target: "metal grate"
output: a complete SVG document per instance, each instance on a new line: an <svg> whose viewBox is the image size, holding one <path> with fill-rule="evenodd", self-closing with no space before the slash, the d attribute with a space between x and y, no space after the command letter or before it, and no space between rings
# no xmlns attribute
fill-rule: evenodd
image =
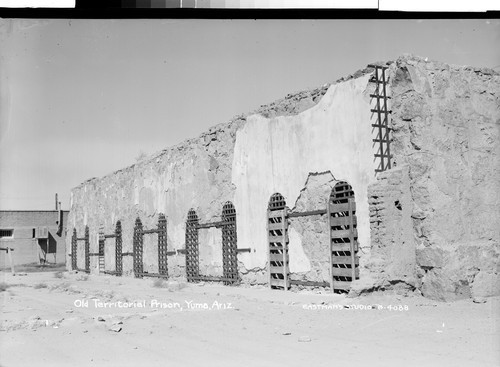
<svg viewBox="0 0 500 367"><path fill-rule="evenodd" d="M84 238L85 248L85 270L86 272L90 272L90 250L89 231L89 227L87 226L85 226L85 234Z"/></svg>
<svg viewBox="0 0 500 367"><path fill-rule="evenodd" d="M134 276L137 278L143 278L143 226L141 221L139 217L135 221L134 231L133 244L133 264Z"/></svg>
<svg viewBox="0 0 500 367"><path fill-rule="evenodd" d="M375 108L371 108L371 112L376 114L376 123L371 125L377 133L376 137L372 140L377 149L376 153L374 154L376 163L378 161L377 167L375 170L376 173L384 171L391 168L391 162L392 156L390 152L390 142L391 144L389 121L389 116L391 112L388 107L388 99L390 99L387 92L388 78L386 74L387 66L373 65L368 65L369 67L373 67L375 70L375 75L369 80L373 83L375 83L375 89L374 93L370 94L370 98L375 98Z"/></svg>
<svg viewBox="0 0 500 367"><path fill-rule="evenodd" d="M158 222L158 262L159 274L166 276L168 275L167 248L167 221L165 215L160 212Z"/></svg>
<svg viewBox="0 0 500 367"><path fill-rule="evenodd" d="M77 235L76 228L74 228L73 231L71 242L71 254L72 258L71 260L72 270L77 270Z"/></svg>
<svg viewBox="0 0 500 367"><path fill-rule="evenodd" d="M121 276L123 272L122 249L122 232L121 221L117 221L115 229L115 263L116 271L117 275Z"/></svg>
<svg viewBox="0 0 500 367"><path fill-rule="evenodd" d="M271 210L280 210L285 208L286 204L286 202L283 196L279 193L276 193L271 196L268 207L270 211Z"/></svg>
<svg viewBox="0 0 500 367"><path fill-rule="evenodd" d="M230 284L238 281L237 247L236 218L236 211L233 204L229 201L224 204L222 212L222 239L223 261L223 277L234 281L224 281L224 284Z"/></svg>
<svg viewBox="0 0 500 367"><path fill-rule="evenodd" d="M198 227L198 217L196 213L193 209L188 210L188 215L186 223L186 233L185 237L186 247L186 274L188 282L194 282L199 276L199 260Z"/></svg>
<svg viewBox="0 0 500 367"><path fill-rule="evenodd" d="M98 253L99 265L99 272L104 272L105 270L105 260L104 253L105 241L104 232L101 230L100 229L99 236L99 249Z"/></svg>
<svg viewBox="0 0 500 367"><path fill-rule="evenodd" d="M354 192L349 184L345 182L338 182L332 190L328 207L328 211L330 238L331 291L334 292L347 292L350 288L352 281L359 278L359 260L357 256L358 247L357 238L358 237L357 230L356 206L354 198Z"/></svg>
<svg viewBox="0 0 500 367"><path fill-rule="evenodd" d="M269 249L269 284L270 288L287 290L290 288L289 277L288 238L288 226L286 202L283 195L276 193L271 196L268 206L268 222L267 226Z"/></svg>

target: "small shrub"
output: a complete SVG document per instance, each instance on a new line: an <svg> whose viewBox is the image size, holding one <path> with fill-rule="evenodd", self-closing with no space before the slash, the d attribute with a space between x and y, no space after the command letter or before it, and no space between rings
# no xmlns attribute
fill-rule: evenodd
<svg viewBox="0 0 500 367"><path fill-rule="evenodd" d="M48 288L47 284L43 283L37 283L39 284L35 284L33 288L36 289Z"/></svg>
<svg viewBox="0 0 500 367"><path fill-rule="evenodd" d="M54 275L55 278L61 279L65 277L64 272L60 271L58 273L57 271Z"/></svg>
<svg viewBox="0 0 500 367"><path fill-rule="evenodd" d="M10 286L10 285L4 282L0 282L0 292L6 291Z"/></svg>

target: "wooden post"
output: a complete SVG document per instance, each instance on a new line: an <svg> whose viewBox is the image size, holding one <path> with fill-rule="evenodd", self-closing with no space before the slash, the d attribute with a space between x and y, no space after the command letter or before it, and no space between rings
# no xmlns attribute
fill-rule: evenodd
<svg viewBox="0 0 500 367"><path fill-rule="evenodd" d="M327 221L326 219L327 227L327 231L329 244L328 249L329 247L329 256L330 266L329 270L330 276L330 289L333 294L334 290L334 286L333 269L333 250L332 246L331 225L331 215L330 198L328 198L326 203L327 209Z"/></svg>

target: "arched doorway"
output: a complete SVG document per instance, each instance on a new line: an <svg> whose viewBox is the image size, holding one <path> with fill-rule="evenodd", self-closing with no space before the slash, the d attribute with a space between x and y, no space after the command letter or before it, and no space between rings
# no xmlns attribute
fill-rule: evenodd
<svg viewBox="0 0 500 367"><path fill-rule="evenodd" d="M268 262L270 279L269 284L270 288L288 290L290 287L289 274L288 241L288 222L286 217L287 213L286 202L283 196L279 193L275 193L271 197L268 204L268 222L267 226L269 249L269 255Z"/></svg>
<svg viewBox="0 0 500 367"><path fill-rule="evenodd" d="M198 217L194 209L189 209L186 224L186 232L185 236L186 250L186 273L187 281L190 282L197 281L199 277L199 265L198 230L198 226L199 222Z"/></svg>
<svg viewBox="0 0 500 367"><path fill-rule="evenodd" d="M229 201L224 204L222 211L222 240L223 262L223 277L227 279L231 279L234 281L224 281L224 284L230 284L236 282L238 278L237 251L236 217L236 211L233 204Z"/></svg>
<svg viewBox="0 0 500 367"><path fill-rule="evenodd" d="M358 239L357 227L356 208L354 192L350 184L346 182L342 181L336 184L331 192L328 208L328 215L330 235L331 285L332 292L348 292L352 281L359 278L359 260L357 255L358 249L357 237Z"/></svg>

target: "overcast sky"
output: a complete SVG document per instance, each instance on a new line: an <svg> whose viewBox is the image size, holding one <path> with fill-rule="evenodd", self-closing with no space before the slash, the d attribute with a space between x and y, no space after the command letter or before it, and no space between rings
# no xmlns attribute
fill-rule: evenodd
<svg viewBox="0 0 500 367"><path fill-rule="evenodd" d="M0 25L0 209L54 209L54 193L58 193L64 209L69 209L69 195L71 188L92 177L99 177L132 164L141 152L151 154L199 134L210 127L280 98L291 92L317 87L354 72L371 62L394 59L402 53L410 53L453 64L491 67L500 70L500 20L386 20L341 21L337 20L42 20L3 19Z"/></svg>

